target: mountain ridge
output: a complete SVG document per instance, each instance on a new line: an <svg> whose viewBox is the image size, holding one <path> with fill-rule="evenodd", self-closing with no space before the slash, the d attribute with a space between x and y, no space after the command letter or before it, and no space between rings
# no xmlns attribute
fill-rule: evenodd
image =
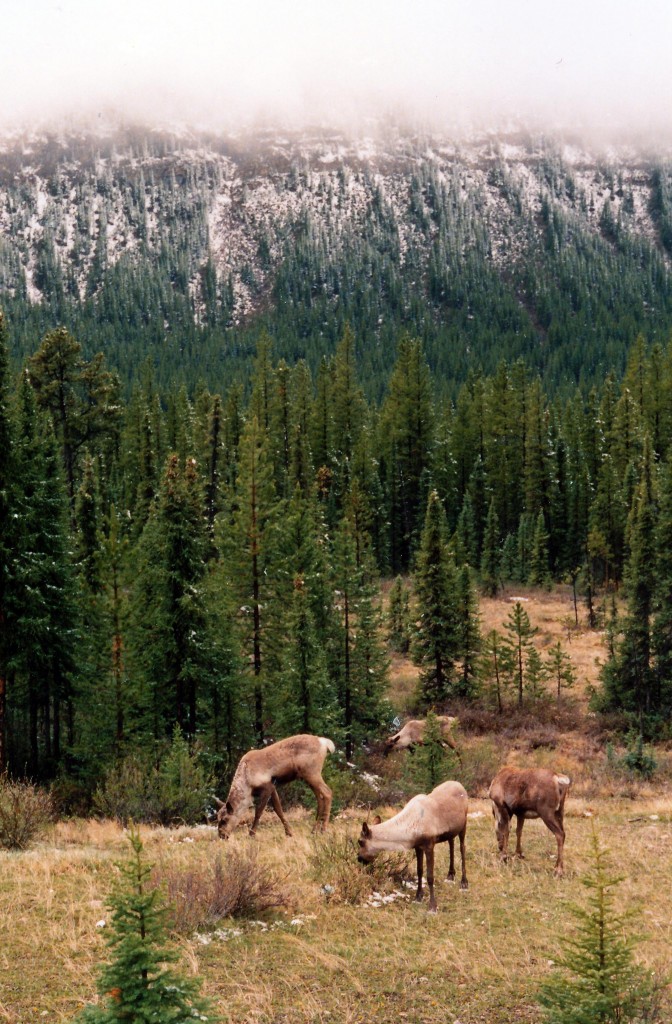
<svg viewBox="0 0 672 1024"><path fill-rule="evenodd" d="M265 328L280 340L279 353L295 357L306 340L315 360L330 350L345 321L352 322L364 351L378 345L388 349L403 330L421 335L440 374L464 378L468 365L524 357L541 371L579 378L580 363L566 352L577 321L581 338L591 338L591 318L604 321L590 374L622 369L627 344L641 331L650 339L665 340L672 327L672 170L667 156L627 145L600 151L572 139L523 132L456 138L434 132L411 132L388 126L377 133L355 136L329 129L177 134L138 128L95 134L83 131L5 136L0 144L0 287L10 320L22 324L69 322L99 337L115 362L119 324L153 326L143 343L150 353L161 337L181 332L188 347L215 344L224 363L250 332Z"/></svg>

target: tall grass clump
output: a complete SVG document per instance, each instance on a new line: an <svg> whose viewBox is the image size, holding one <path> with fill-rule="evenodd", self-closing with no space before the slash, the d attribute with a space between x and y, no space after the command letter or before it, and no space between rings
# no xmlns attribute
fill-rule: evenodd
<svg viewBox="0 0 672 1024"><path fill-rule="evenodd" d="M327 901L352 905L357 905L365 901L373 891L384 891L402 883L411 877L408 857L404 854L391 853L382 855L371 864L364 867L357 862L357 841L353 837L334 831L313 837L310 864L311 877L319 883Z"/></svg>
<svg viewBox="0 0 672 1024"><path fill-rule="evenodd" d="M53 803L49 794L28 782L13 781L5 774L0 777L0 847L9 850L23 850L45 833L52 822L54 817Z"/></svg>

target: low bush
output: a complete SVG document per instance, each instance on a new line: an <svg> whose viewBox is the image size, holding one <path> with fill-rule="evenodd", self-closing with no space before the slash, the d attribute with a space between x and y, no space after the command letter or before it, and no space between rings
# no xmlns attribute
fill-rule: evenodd
<svg viewBox="0 0 672 1024"><path fill-rule="evenodd" d="M632 777L649 780L656 772L658 765L652 750L645 746L641 735L629 737L627 751L622 757L617 755L612 744L607 745L607 760L610 768L618 773L626 774Z"/></svg>
<svg viewBox="0 0 672 1024"><path fill-rule="evenodd" d="M156 761L136 755L130 755L111 768L94 794L94 805L97 811L106 817L114 818L125 825L130 821L164 825L191 824L203 821L212 786L211 774L201 761L199 751L190 749L186 741L177 730L170 745Z"/></svg>
<svg viewBox="0 0 672 1024"><path fill-rule="evenodd" d="M283 889L284 879L276 876L269 867L260 864L255 849L239 850L233 849L225 856L219 852L209 861L190 864L188 868L173 866L155 867L152 876L153 885L162 889L169 903L168 919L173 930L185 934L214 927L221 920L228 917L255 917L269 910L287 906L288 896Z"/></svg>
<svg viewBox="0 0 672 1024"><path fill-rule="evenodd" d="M412 878L409 854L391 853L381 854L371 865L363 866L357 862L357 839L341 833L330 832L313 838L313 846L310 859L312 877L319 883L327 901L355 905L362 903L375 891L386 892Z"/></svg>
<svg viewBox="0 0 672 1024"><path fill-rule="evenodd" d="M5 849L12 850L24 849L44 834L52 822L54 815L52 800L48 793L27 782L13 781L4 775L0 777L0 846Z"/></svg>

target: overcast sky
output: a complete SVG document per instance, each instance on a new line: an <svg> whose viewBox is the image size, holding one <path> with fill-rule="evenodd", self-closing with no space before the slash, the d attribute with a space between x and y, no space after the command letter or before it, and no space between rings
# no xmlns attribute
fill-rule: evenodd
<svg viewBox="0 0 672 1024"><path fill-rule="evenodd" d="M401 108L405 114L436 121L465 123L475 119L496 124L507 118L551 118L554 123L632 127L672 134L672 1L663 0L567 0L554 4L541 0L237 0L52 0L0 0L0 125L78 114L109 116L112 109L145 119L161 118L223 126L240 118L344 119Z"/></svg>

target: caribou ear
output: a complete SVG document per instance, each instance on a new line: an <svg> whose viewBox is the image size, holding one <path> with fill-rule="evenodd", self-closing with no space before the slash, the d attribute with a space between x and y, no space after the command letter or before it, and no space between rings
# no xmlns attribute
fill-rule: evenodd
<svg viewBox="0 0 672 1024"><path fill-rule="evenodd" d="M372 824L377 825L381 824L382 822L380 815L376 815L373 819Z"/></svg>
<svg viewBox="0 0 672 1024"><path fill-rule="evenodd" d="M215 796L213 796L213 799L215 803L218 808L221 808L225 806L224 802Z"/></svg>
<svg viewBox="0 0 672 1024"><path fill-rule="evenodd" d="M366 838L371 838L371 831L367 822L363 822L362 827L362 835Z"/></svg>

